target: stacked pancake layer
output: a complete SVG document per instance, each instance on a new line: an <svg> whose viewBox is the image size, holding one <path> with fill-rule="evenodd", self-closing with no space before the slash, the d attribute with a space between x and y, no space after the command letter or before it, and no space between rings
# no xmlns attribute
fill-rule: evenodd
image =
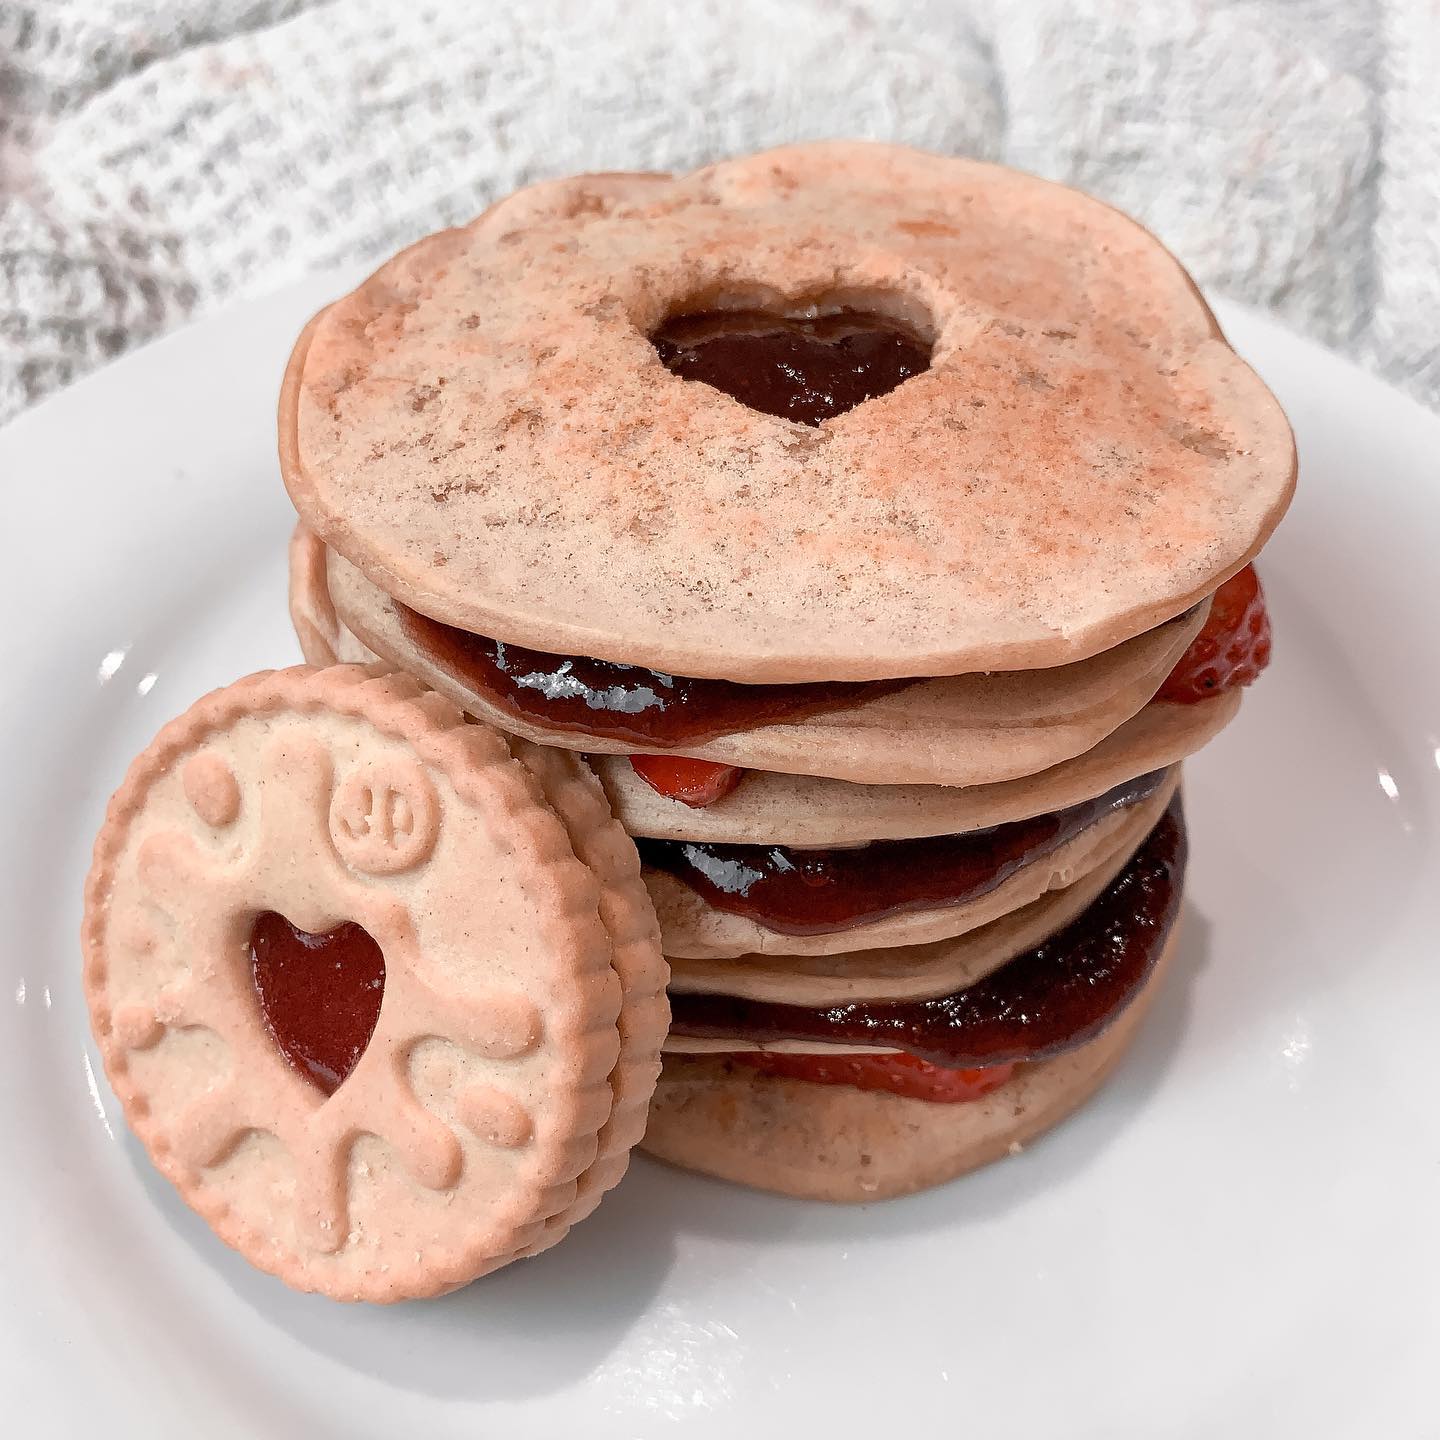
<svg viewBox="0 0 1440 1440"><path fill-rule="evenodd" d="M1154 656L1137 687L1112 654L1081 665L1114 668L1115 689L1106 694L1104 675L1075 689L1103 720L1100 737L1074 755L1047 713L1066 714L1063 684L1054 672L1037 672L1032 693L1020 673L968 678L976 707L990 703L980 682L990 678L1015 706L987 711L997 779L963 786L915 782L916 764L872 769L864 781L812 773L749 769L730 794L697 807L659 793L618 753L589 755L620 819L638 841L671 969L670 992L676 1019L644 1146L677 1163L764 1187L836 1201L878 1198L932 1184L1007 1152L1082 1103L1113 1065L1151 996L1170 946L1183 864L1176 869L1174 901L1133 982L1110 1010L1030 1053L1022 1046L1005 1081L959 1104L762 1072L754 1057L779 1053L824 1058L915 1054L907 1045L827 1033L827 1016L947 999L965 993L1084 919L1125 880L1140 850L1177 808L1180 762L1220 731L1240 708L1238 689L1185 705L1152 698L1204 619L1204 608L1128 645ZM968 884L923 904L899 894L870 901L863 918L833 925L775 928L760 916L718 906L687 879L687 851L717 865L759 852L842 863L846 876L865 875L868 860L911 846L923 864L927 843L954 848L957 837L972 837ZM472 715L505 725L506 718L479 688L374 619L394 606L301 526L292 544L292 614L311 663L384 658L459 700ZM806 752L804 770L856 773L855 747ZM967 760L968 717L957 712L955 743L933 767L947 775ZM772 729L840 734L853 716L843 711ZM585 750L591 737L524 726L528 739ZM730 754L751 758L752 737L729 735ZM1053 835L1022 832L1071 816ZM902 725L882 744L903 745ZM1052 761L1034 769L1016 754ZM1012 835L1023 843L1001 857ZM795 1027L798 1011L817 1018Z"/></svg>
<svg viewBox="0 0 1440 1440"><path fill-rule="evenodd" d="M1294 483L1288 428L1269 394L1229 350L1180 268L1138 227L1086 198L1008 172L881 147L807 145L685 177L583 177L523 191L468 228L424 241L310 324L294 356L281 405L281 462L302 522L291 548L291 611L310 662L382 658L512 735L587 754L641 856L671 969L672 1030L644 1148L682 1165L792 1194L861 1201L932 1185L1016 1147L1078 1105L1110 1070L1154 992L1173 940L1185 873L1179 766L1236 715L1238 688L1179 704L1163 687L1206 640L1212 595L1260 549ZM808 316L874 314L929 354L887 391L797 422L671 366L648 341L673 313L703 311L722 341L743 309L747 346L769 312L785 315L788 374L812 345ZM719 782L705 804L629 757L678 756Z"/></svg>

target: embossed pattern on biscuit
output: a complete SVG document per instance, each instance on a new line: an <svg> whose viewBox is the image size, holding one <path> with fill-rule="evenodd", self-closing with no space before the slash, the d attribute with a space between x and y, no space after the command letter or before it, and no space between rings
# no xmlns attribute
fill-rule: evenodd
<svg viewBox="0 0 1440 1440"><path fill-rule="evenodd" d="M87 890L86 981L97 1038L114 1088L156 1163L228 1242L290 1283L345 1298L392 1299L440 1292L559 1237L614 1101L607 1079L619 1053L620 989L594 874L577 860L567 830L501 740L407 678L350 668L262 675L203 700L141 755L111 807ZM256 915L275 911L306 932L359 923L384 952L385 985L373 1034L352 1070L329 1096L283 1056L266 1022L251 970L249 939Z"/></svg>

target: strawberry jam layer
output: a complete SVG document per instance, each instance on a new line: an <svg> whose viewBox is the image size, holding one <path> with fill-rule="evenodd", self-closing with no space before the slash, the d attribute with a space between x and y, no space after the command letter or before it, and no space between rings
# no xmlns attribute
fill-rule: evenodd
<svg viewBox="0 0 1440 1440"><path fill-rule="evenodd" d="M693 808L702 808L723 798L734 790L746 772L739 767L690 758L666 755L635 755L630 757L631 768L637 776L658 793Z"/></svg>
<svg viewBox="0 0 1440 1440"><path fill-rule="evenodd" d="M1097 822L1152 795L1166 779L1163 769L1128 781L1098 797L1063 810L960 835L876 842L851 849L803 849L779 845L730 844L642 838L636 841L644 865L676 876L716 909L745 916L781 934L802 935L833 933L901 913L969 902L993 890L1025 865L1044 858Z"/></svg>
<svg viewBox="0 0 1440 1440"><path fill-rule="evenodd" d="M1014 1073L1014 1064L954 1069L931 1064L909 1054L846 1054L830 1057L810 1053L744 1052L727 1057L730 1061L771 1076L829 1085L844 1085L864 1091L888 1093L938 1103L958 1103L978 1099L1007 1082Z"/></svg>
<svg viewBox="0 0 1440 1440"><path fill-rule="evenodd" d="M350 921L322 934L303 931L276 912L262 912L254 921L249 942L253 978L263 1014L277 1045L291 1065L327 1095L334 1092L354 1068L368 1044L377 1022L385 984L385 964L380 947L363 927Z"/></svg>
<svg viewBox="0 0 1440 1440"><path fill-rule="evenodd" d="M784 685L753 685L721 680L680 677L638 666L543 652L476 635L441 623L395 602L395 610L409 639L444 670L463 679L502 712L552 730L579 733L642 746L673 747L858 704L874 695L899 690L914 681L824 682Z"/></svg>
<svg viewBox="0 0 1440 1440"><path fill-rule="evenodd" d="M742 1053L757 1041L785 1039L894 1048L945 1069L981 1068L1042 1059L1079 1046L1102 1031L1136 997L1155 965L1178 915L1187 851L1183 813L1178 795L1125 868L1079 917L1046 941L962 990L935 999L888 1004L861 1002L821 1009L703 994L671 994L673 1034L734 1041Z"/></svg>
<svg viewBox="0 0 1440 1440"><path fill-rule="evenodd" d="M683 379L705 383L762 412L814 427L888 391L929 368L931 348L910 330L892 319L850 310L817 317L789 317L754 310L705 312L670 317L652 337L652 343L666 368Z"/></svg>

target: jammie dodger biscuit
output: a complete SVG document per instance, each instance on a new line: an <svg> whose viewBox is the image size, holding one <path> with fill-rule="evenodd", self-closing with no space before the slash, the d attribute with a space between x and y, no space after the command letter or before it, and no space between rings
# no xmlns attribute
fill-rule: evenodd
<svg viewBox="0 0 1440 1440"><path fill-rule="evenodd" d="M623 1168L622 1146L596 1171L597 1139L618 1108L626 1141L653 1082L665 1015L656 998L662 963L636 874L618 902L578 852L618 873L636 867L615 845L607 812L572 798L562 821L545 796L591 780L551 775L544 789L498 737L407 677L343 667L262 673L207 697L166 728L132 766L97 840L84 918L85 982L96 1039L128 1120L155 1163L224 1241L289 1284L339 1298L387 1301L440 1293L556 1240Z"/></svg>

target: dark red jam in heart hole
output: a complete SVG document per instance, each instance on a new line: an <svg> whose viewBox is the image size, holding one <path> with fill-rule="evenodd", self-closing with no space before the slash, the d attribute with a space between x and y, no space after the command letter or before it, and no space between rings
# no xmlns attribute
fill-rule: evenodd
<svg viewBox="0 0 1440 1440"><path fill-rule="evenodd" d="M671 747L854 705L877 694L892 692L915 682L910 680L760 685L676 676L638 666L542 652L483 637L438 622L395 602L395 611L408 638L446 672L464 680L501 711L549 729L575 732L642 746Z"/></svg>
<svg viewBox="0 0 1440 1440"><path fill-rule="evenodd" d="M814 427L896 387L930 367L930 346L894 319L848 310L812 318L792 318L764 312L736 310L671 316L650 339L664 365L680 378L707 383L755 410Z"/></svg>
<svg viewBox="0 0 1440 1440"><path fill-rule="evenodd" d="M278 1046L290 1064L329 1096L348 1077L368 1044L379 1016L385 981L385 963L380 947L362 926L350 921L322 934L303 931L276 912L262 912L255 920L249 940L253 977L263 1014Z"/></svg>
<svg viewBox="0 0 1440 1440"><path fill-rule="evenodd" d="M668 748L855 705L864 699L914 683L910 680L757 685L678 676L634 665L535 651L447 626L397 603L396 612L409 639L444 669L466 681L502 711L548 728L586 734L635 745ZM660 357L675 374L720 388L753 408L813 426L886 392L929 367L930 347L896 321L851 310L806 320L744 310L670 317L651 339Z"/></svg>
<svg viewBox="0 0 1440 1440"><path fill-rule="evenodd" d="M1180 907L1188 845L1179 795L1124 869L1079 917L1046 941L965 989L934 999L889 1004L862 1002L822 1009L701 994L671 994L673 1034L736 1041L736 1051L752 1050L756 1041L785 1039L890 1047L951 1070L1038 1060L1078 1046L1098 1034L1136 997L1161 954Z"/></svg>
<svg viewBox="0 0 1440 1440"><path fill-rule="evenodd" d="M1094 799L1059 811L966 834L880 842L854 848L829 850L760 845L637 839L643 864L673 874L718 910L743 915L774 931L794 935L832 933L905 912L963 903L992 891L1023 866L1044 857L1106 816L1142 801L1157 790L1167 774L1163 769L1131 780Z"/></svg>

